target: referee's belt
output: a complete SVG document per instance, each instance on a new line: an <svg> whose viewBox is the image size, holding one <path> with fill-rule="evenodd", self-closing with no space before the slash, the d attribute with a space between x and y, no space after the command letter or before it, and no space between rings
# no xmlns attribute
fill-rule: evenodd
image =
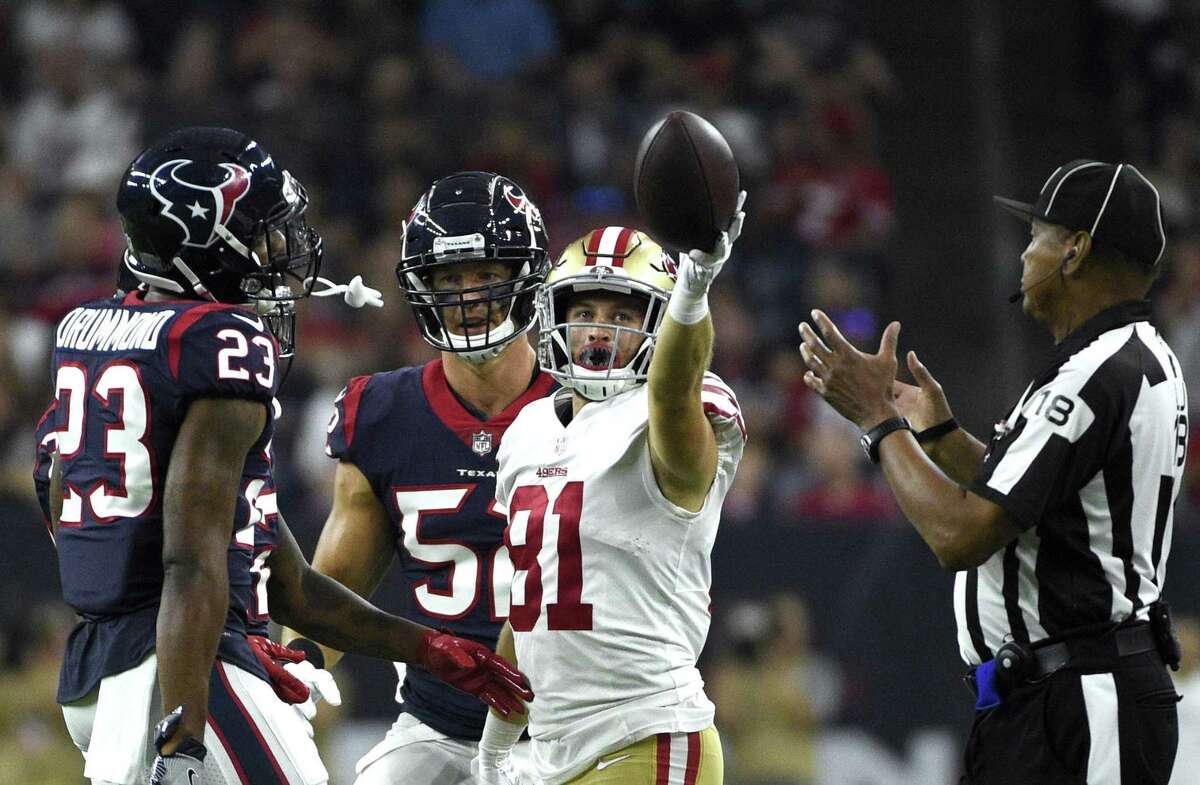
<svg viewBox="0 0 1200 785"><path fill-rule="evenodd" d="M1008 693L1017 685L1037 682L1067 667L1082 674L1110 672L1118 669L1123 658L1154 652L1164 664L1170 659L1157 644L1153 626L1147 621L1115 627L1101 633L1081 634L1038 642L1031 645L1012 640L1000 647L992 659L980 665L969 668L964 680L976 699L976 710L985 710L1000 705Z"/></svg>
<svg viewBox="0 0 1200 785"><path fill-rule="evenodd" d="M1031 646L1033 657L1032 667L1024 675L1024 679L1038 679L1049 675L1067 666L1083 671L1108 671L1122 658L1158 650L1150 623L1140 622L1134 624L1119 627L1111 632L1095 636L1069 638L1050 643L1035 643Z"/></svg>

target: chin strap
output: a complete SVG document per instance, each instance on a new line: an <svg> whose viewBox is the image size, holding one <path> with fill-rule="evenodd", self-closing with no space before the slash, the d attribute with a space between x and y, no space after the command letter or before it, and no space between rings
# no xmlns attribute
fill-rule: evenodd
<svg viewBox="0 0 1200 785"><path fill-rule="evenodd" d="M367 305L382 307L384 303L381 291L375 289L365 285L361 275L357 275L347 284L337 284L326 278L317 276L315 280L329 288L311 292L313 297L326 297L344 293L343 299L346 304L353 308L361 308Z"/></svg>

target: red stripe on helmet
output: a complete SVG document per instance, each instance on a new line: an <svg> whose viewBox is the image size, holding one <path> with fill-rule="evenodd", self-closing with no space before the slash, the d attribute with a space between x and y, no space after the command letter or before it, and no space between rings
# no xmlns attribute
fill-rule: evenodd
<svg viewBox="0 0 1200 785"><path fill-rule="evenodd" d="M598 229L592 231L587 240L585 247L585 265L596 265L596 255L605 230L603 229Z"/></svg>
<svg viewBox="0 0 1200 785"><path fill-rule="evenodd" d="M628 251L628 247L635 231L631 228L623 228L618 237L613 252L612 266L623 267L624 257Z"/></svg>

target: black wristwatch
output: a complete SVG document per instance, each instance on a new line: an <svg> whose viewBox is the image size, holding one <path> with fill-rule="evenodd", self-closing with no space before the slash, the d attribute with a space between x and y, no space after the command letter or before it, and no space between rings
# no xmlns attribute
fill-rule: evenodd
<svg viewBox="0 0 1200 785"><path fill-rule="evenodd" d="M860 443L868 458L874 463L880 463L879 448L880 442L888 435L898 430L912 430L910 423L905 417L896 416L885 420L864 433L860 439Z"/></svg>
<svg viewBox="0 0 1200 785"><path fill-rule="evenodd" d="M173 737L182 719L183 705L175 709L161 720L155 727L154 746L161 757L161 748ZM189 736L183 738L173 754L186 755L202 762L206 756L206 749L201 741Z"/></svg>

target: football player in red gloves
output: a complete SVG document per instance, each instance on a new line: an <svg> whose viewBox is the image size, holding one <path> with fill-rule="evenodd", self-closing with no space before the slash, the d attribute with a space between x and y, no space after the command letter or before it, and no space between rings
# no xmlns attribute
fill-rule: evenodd
<svg viewBox="0 0 1200 785"><path fill-rule="evenodd" d="M138 155L122 178L117 201L128 244L123 263L138 288L75 307L59 322L52 359L55 396L38 426L34 482L51 534L56 540L65 599L81 616L67 643L57 698L73 740L85 756L84 778L108 785L245 782L261 785L323 785L329 778L298 717L273 691L264 656L276 671L278 650L252 637L264 630L271 602L280 621L340 649L409 662L504 712L530 696L521 676L481 646L384 613L309 567L277 512L271 452L282 364L294 351L295 307L320 279L321 238L305 217L308 199L299 182L253 139L229 128L186 128L169 134ZM358 278L342 289L350 305L372 302ZM300 696L296 683L276 683L286 700ZM152 742L152 722L169 709Z"/></svg>
<svg viewBox="0 0 1200 785"><path fill-rule="evenodd" d="M277 541L265 563L269 570L266 589L272 619L305 635L284 646L259 635L248 636L254 654L266 670L277 695L288 704L302 704L309 699L314 683L327 701L329 694L338 695L331 676L324 670L323 653L312 641L343 651L421 666L439 679L474 696L507 717L511 711L523 712L522 702L533 697L524 676L486 646L383 612L336 581L314 570L305 559L280 516L276 516Z"/></svg>
<svg viewBox="0 0 1200 785"><path fill-rule="evenodd" d="M396 273L423 339L441 355L426 364L353 377L335 403L335 414L327 429L327 455L338 459L332 508L313 557L313 567L366 597L382 587L381 604L395 602L407 618L492 647L508 612L512 567L503 540L504 516L493 506L496 458L509 424L525 406L553 391L555 379L539 370L527 334L534 324L534 296L550 269L546 228L532 197L510 178L489 172L460 172L435 180L405 220ZM425 668L400 666L399 716L383 739L357 762L355 785L457 785L471 780L470 766L489 710L445 681L471 692L474 676L459 684ZM343 649L336 644L325 652L332 667Z"/></svg>

